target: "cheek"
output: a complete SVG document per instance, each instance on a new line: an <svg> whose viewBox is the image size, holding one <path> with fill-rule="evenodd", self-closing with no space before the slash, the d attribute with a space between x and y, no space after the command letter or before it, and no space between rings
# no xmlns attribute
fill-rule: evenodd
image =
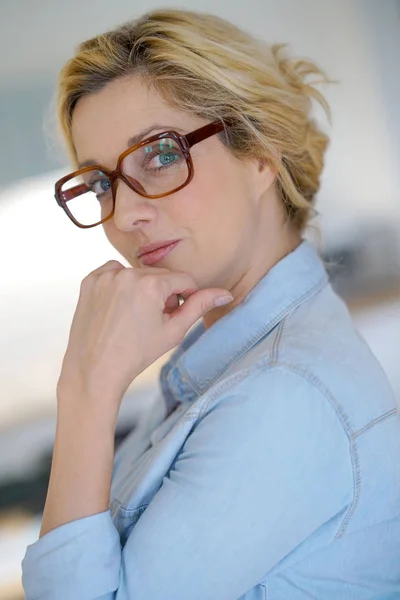
<svg viewBox="0 0 400 600"><path fill-rule="evenodd" d="M190 228L198 229L201 224L207 224L211 227L214 223L218 226L219 219L224 216L229 207L230 197L229 187L224 183L223 178L209 171L207 175L202 177L198 176L194 178L187 188L182 190L182 195L174 213L180 223Z"/></svg>
<svg viewBox="0 0 400 600"><path fill-rule="evenodd" d="M203 180L192 181L192 187L188 186L187 193L181 205L179 217L180 221L202 238L213 238L216 243L219 239L237 235L239 230L246 229L247 223L251 217L251 209L248 194L248 190L243 177L238 174L234 174L231 170L224 173L209 173L209 176Z"/></svg>
<svg viewBox="0 0 400 600"><path fill-rule="evenodd" d="M118 233L117 229L116 229L112 219L106 221L102 226L105 234L109 242L113 245L115 245L115 242L118 241Z"/></svg>
<svg viewBox="0 0 400 600"><path fill-rule="evenodd" d="M103 224L103 230L107 239L114 248L133 266L138 266L139 262L137 261L138 264L134 263L132 259L132 248L129 246L127 237L125 233L121 232L116 228L112 219L111 219Z"/></svg>

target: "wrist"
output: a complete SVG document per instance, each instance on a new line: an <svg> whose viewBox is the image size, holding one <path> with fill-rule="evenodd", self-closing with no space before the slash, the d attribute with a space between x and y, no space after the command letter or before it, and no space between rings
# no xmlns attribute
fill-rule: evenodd
<svg viewBox="0 0 400 600"><path fill-rule="evenodd" d="M106 393L104 391L88 391L78 387L66 386L59 384L57 387L57 422L58 426L69 426L70 423L74 430L81 428L85 430L95 428L98 432L99 428L103 433L110 433L114 436L117 423L120 401L119 397L110 393Z"/></svg>

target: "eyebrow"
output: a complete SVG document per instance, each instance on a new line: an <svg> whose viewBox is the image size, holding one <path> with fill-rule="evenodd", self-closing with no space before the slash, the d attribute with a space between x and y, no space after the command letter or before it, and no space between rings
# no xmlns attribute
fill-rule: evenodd
<svg viewBox="0 0 400 600"><path fill-rule="evenodd" d="M156 124L154 124L139 132L130 138L127 143L127 148L131 147L143 140L144 138L148 137L150 133L157 131L155 130L167 131L173 129L177 131L183 131L178 127L172 128L171 126ZM99 165L99 162L92 159L88 159L78 164L79 169L89 166Z"/></svg>

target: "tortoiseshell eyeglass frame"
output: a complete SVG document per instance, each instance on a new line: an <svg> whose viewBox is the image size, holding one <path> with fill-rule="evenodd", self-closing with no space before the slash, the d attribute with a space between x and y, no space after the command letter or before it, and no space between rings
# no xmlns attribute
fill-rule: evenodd
<svg viewBox="0 0 400 600"><path fill-rule="evenodd" d="M117 180L120 179L130 188L140 195L152 199L156 199L170 195L178 191L190 183L194 175L194 166L190 152L190 148L194 145L218 133L224 131L226 124L220 121L215 121L185 135L182 135L173 130L167 130L149 137L130 147L119 156L115 170L111 171L100 165L93 165L81 168L63 177L55 183L55 198L59 206L61 206L73 223L77 226L84 229L92 228L105 222L113 217L115 209L116 189ZM188 175L186 181L178 187L166 193L155 195L150 195L145 193L144 189L139 182L125 175L121 168L122 162L125 157L139 148L153 142L166 137L172 138L178 145L186 161L188 170ZM83 225L76 220L68 208L68 201L81 194L87 189L85 184L83 183L67 190L62 191L63 185L70 180L93 169L99 170L103 173L110 179L113 199L113 204L111 213L105 218L91 225Z"/></svg>

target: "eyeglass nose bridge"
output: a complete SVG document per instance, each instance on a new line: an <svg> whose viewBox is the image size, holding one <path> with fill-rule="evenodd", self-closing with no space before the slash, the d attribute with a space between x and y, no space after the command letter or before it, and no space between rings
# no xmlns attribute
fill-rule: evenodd
<svg viewBox="0 0 400 600"><path fill-rule="evenodd" d="M110 177L112 189L114 203L114 207L115 207L117 188L117 184L118 180L122 180L129 188L144 197L147 197L146 191L137 179L132 178L126 175L122 170L120 162L119 162L114 172L110 173Z"/></svg>

